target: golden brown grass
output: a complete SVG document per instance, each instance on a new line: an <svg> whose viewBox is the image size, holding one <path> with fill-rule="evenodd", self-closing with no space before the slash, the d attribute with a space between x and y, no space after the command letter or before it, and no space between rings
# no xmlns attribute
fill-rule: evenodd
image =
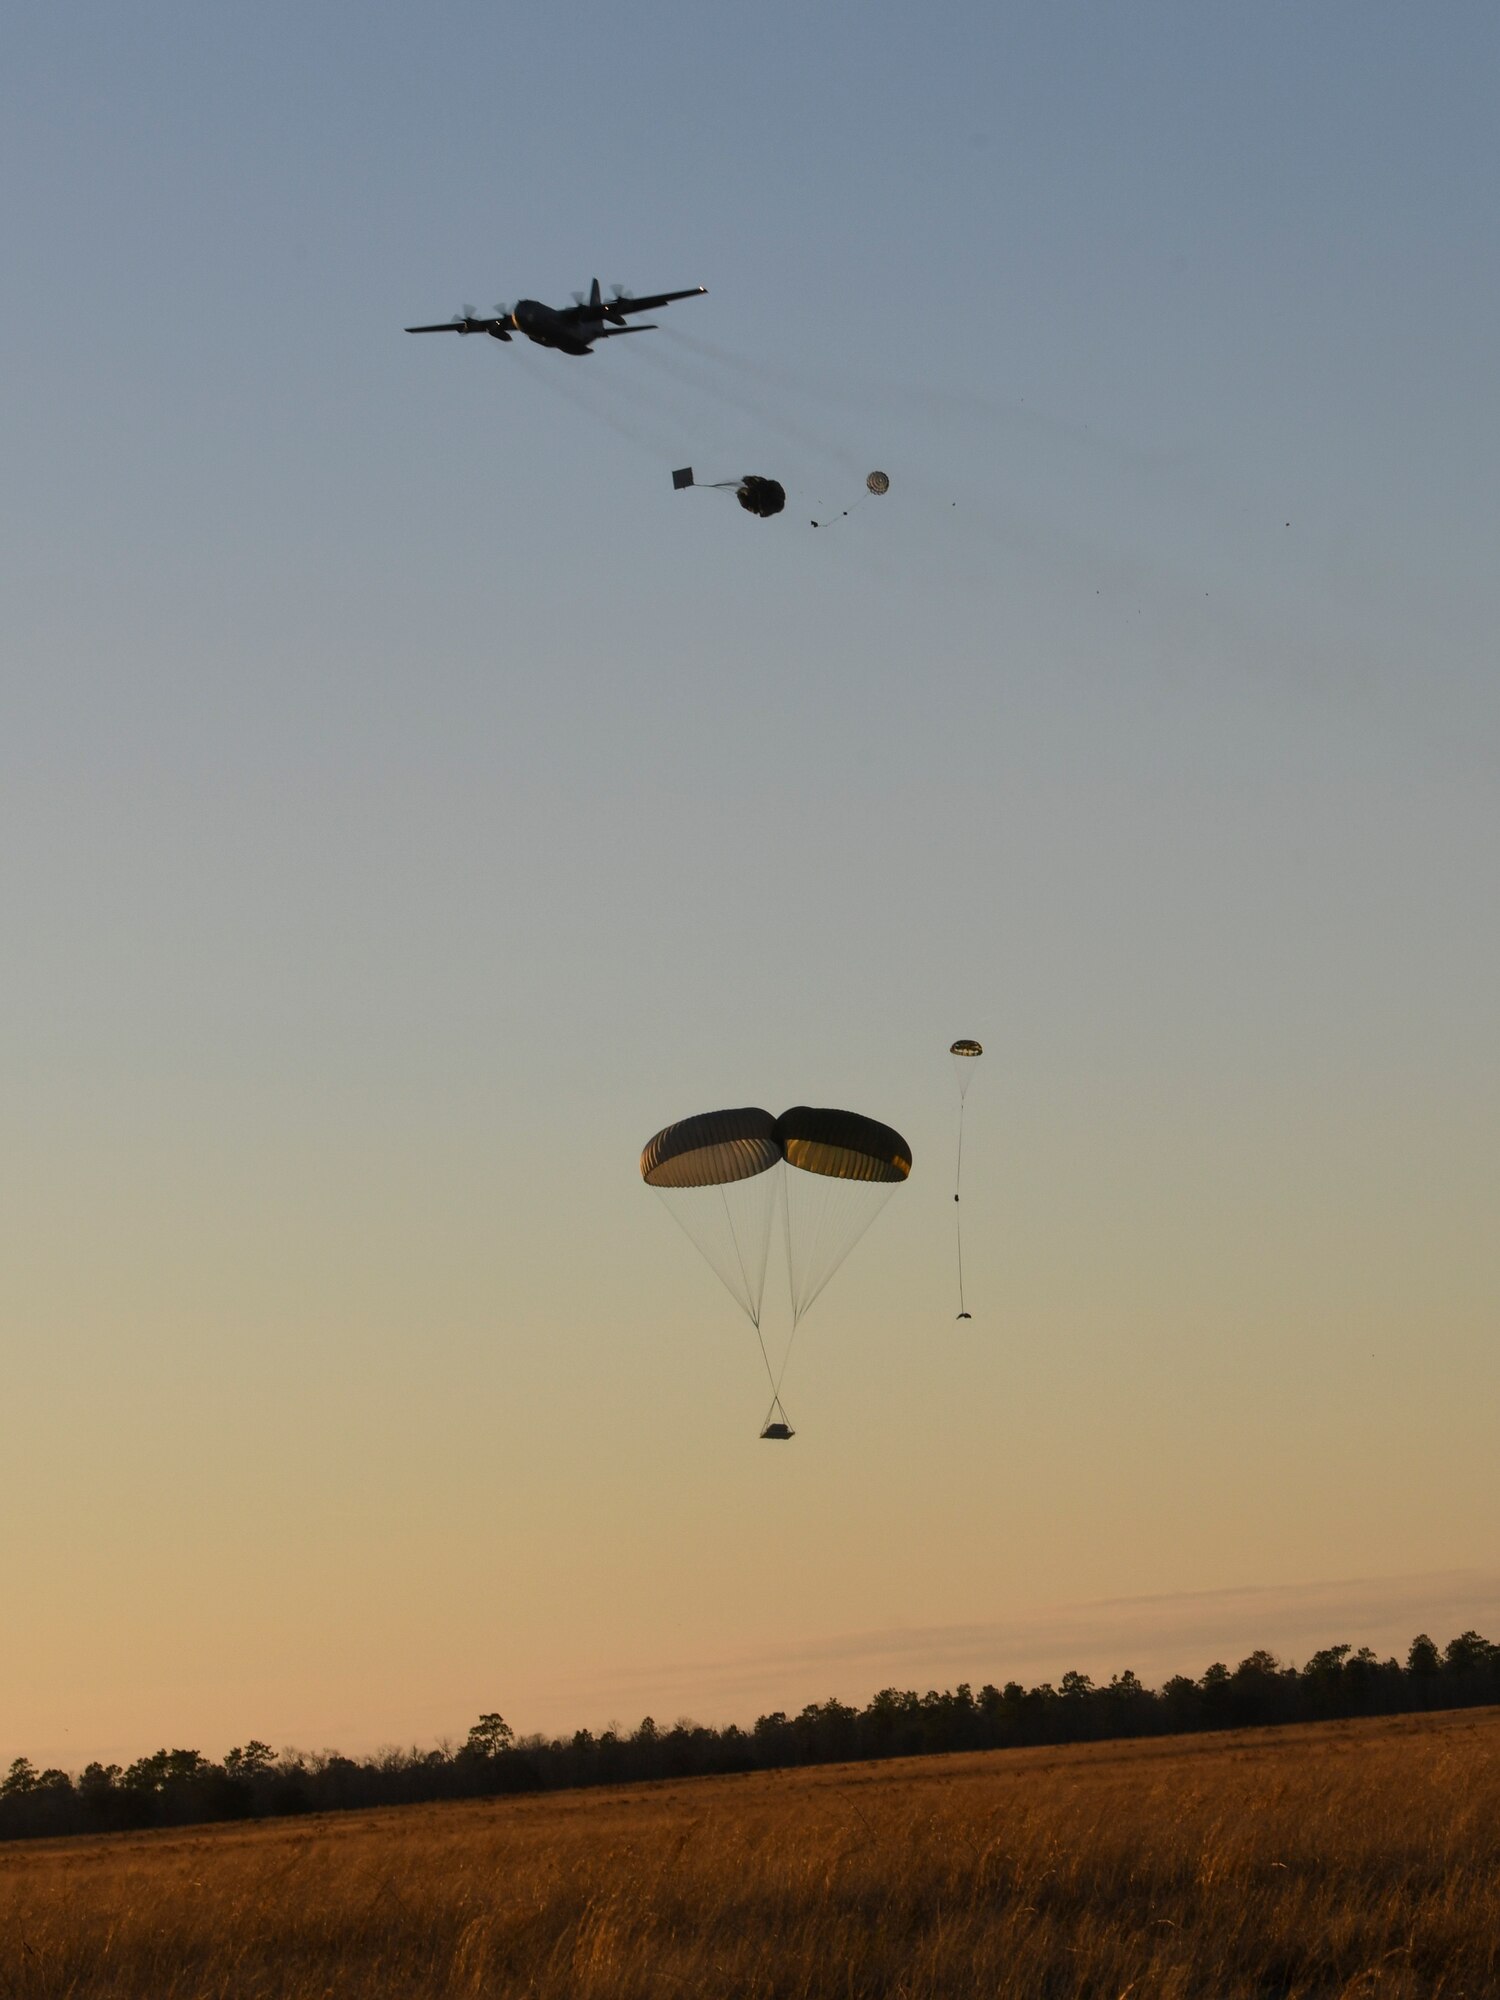
<svg viewBox="0 0 1500 2000"><path fill-rule="evenodd" d="M828 1995L905 2000L957 1995L1114 2000L1486 1999L1500 1994L1500 1710L1468 1714L1046 1751L1000 1753L102 1839L16 1845L0 1852L0 1994L31 2000L374 2000L374 1996L533 1996L538 2000L778 2000Z"/></svg>

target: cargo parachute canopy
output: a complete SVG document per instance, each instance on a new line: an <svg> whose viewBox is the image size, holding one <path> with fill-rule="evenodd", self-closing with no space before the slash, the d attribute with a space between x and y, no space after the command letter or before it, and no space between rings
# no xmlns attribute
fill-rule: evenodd
<svg viewBox="0 0 1500 2000"><path fill-rule="evenodd" d="M769 1170L781 1166L784 1156L776 1120L765 1110L751 1107L699 1114L665 1127L649 1141L641 1156L641 1177L666 1197L665 1204L755 1327L759 1329L769 1246L781 1176Z"/></svg>
<svg viewBox="0 0 1500 2000"><path fill-rule="evenodd" d="M641 1154L641 1178L661 1194L666 1205L755 1328L773 1398L761 1436L779 1440L793 1436L779 1398L796 1326L891 1195L910 1173L910 1147L891 1127L850 1111L798 1106L778 1118L752 1107L700 1114L667 1126L650 1140ZM771 1364L761 1326L769 1249L778 1208L784 1218L792 1321L778 1369Z"/></svg>
<svg viewBox="0 0 1500 2000"><path fill-rule="evenodd" d="M740 479L701 483L704 490L733 492L743 508L761 518L770 518L783 511L786 503L785 489L778 481L761 475L744 475ZM674 490L681 490L698 485L691 466L675 470L672 475Z"/></svg>
<svg viewBox="0 0 1500 2000"><path fill-rule="evenodd" d="M800 1106L785 1112L777 1122L786 1160L787 1240L794 1329L897 1187L909 1177L912 1152L904 1139L889 1126L851 1111Z"/></svg>

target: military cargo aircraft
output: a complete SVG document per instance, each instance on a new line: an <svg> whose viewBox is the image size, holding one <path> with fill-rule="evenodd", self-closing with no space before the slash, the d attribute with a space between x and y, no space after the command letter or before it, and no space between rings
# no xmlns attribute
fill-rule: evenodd
<svg viewBox="0 0 1500 2000"><path fill-rule="evenodd" d="M575 293L573 307L554 308L534 300L521 299L513 308L498 304L493 316L477 316L469 306L449 321L404 329L410 333L450 331L462 334L482 333L506 343L517 333L540 345L577 357L588 354L596 340L653 329L653 325L627 326L626 315L661 308L674 301L707 293L703 286L638 299L620 287L613 287L610 299L604 300L597 277L586 300L582 293Z"/></svg>

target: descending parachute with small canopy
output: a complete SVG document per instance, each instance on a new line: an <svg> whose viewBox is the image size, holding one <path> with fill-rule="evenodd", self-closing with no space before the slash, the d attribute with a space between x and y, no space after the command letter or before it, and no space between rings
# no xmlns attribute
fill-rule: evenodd
<svg viewBox="0 0 1500 2000"><path fill-rule="evenodd" d="M841 511L837 518L845 518L869 497L881 497L889 492L891 482L887 474L880 470L873 470L866 476L866 492L852 502L850 507ZM822 521L812 520L811 525L816 528L830 524L831 516Z"/></svg>
<svg viewBox="0 0 1500 2000"><path fill-rule="evenodd" d="M743 508L761 518L770 518L783 511L786 503L785 489L778 481L759 475L744 475L740 479L701 483L703 490L733 492ZM690 466L673 471L673 490L682 490L699 485Z"/></svg>
<svg viewBox="0 0 1500 2000"><path fill-rule="evenodd" d="M960 1310L955 1317L960 1320L972 1319L972 1315L965 1309L960 1198L963 1143L964 1106L967 1091L976 1073L977 1061L983 1054L982 1045L975 1039L959 1039L950 1046L950 1054L954 1062L959 1094L959 1114L955 1186L957 1262Z"/></svg>
<svg viewBox="0 0 1500 2000"><path fill-rule="evenodd" d="M799 1106L776 1118L755 1106L699 1114L665 1127L648 1142L641 1156L641 1178L661 1193L666 1205L750 1321L756 1333L773 1398L760 1436L783 1441L794 1435L781 1401L781 1388L795 1335L802 1319L893 1192L910 1175L911 1150L898 1132L876 1120L845 1110ZM777 1215L783 1222L792 1318L779 1367L773 1367L762 1326L765 1281Z"/></svg>

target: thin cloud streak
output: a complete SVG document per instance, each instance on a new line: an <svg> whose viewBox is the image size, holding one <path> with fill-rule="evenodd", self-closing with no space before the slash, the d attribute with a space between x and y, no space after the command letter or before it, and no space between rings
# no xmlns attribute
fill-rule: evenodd
<svg viewBox="0 0 1500 2000"><path fill-rule="evenodd" d="M1216 1659L1232 1665L1258 1646L1298 1663L1319 1647L1344 1642L1403 1657L1412 1637L1425 1629L1441 1644L1463 1629L1494 1624L1500 1605L1500 1573L1467 1569L1388 1577L1242 1587L1028 1607L1004 1619L932 1626L894 1626L658 1668L625 1667L604 1676L559 1682L518 1706L527 1727L559 1731L590 1717L627 1712L632 1727L637 1706L661 1719L686 1713L702 1720L752 1722L755 1714L781 1707L789 1712L830 1695L861 1702L885 1684L926 1687L1056 1678L1072 1668L1102 1680L1129 1666L1151 1686L1181 1672L1197 1677Z"/></svg>

